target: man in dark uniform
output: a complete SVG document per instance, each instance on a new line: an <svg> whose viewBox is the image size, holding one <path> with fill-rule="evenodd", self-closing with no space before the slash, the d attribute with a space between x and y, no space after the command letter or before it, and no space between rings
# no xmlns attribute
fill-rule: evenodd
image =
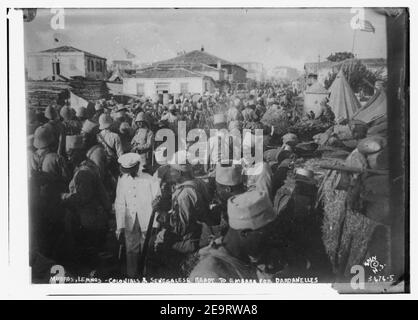
<svg viewBox="0 0 418 320"><path fill-rule="evenodd" d="M209 212L209 193L206 184L201 180L193 178L191 165L187 163L187 152L183 150L175 154L170 164L171 168L172 180L176 183L172 197L172 206L166 226L158 233L155 243L156 250L160 252L167 262L167 267L171 268L175 265L181 267L187 258L198 250L201 234L201 222ZM183 272L179 270L180 276Z"/></svg>

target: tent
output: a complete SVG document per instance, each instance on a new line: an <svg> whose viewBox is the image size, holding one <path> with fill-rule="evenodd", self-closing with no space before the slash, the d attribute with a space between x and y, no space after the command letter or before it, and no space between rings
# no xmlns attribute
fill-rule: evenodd
<svg viewBox="0 0 418 320"><path fill-rule="evenodd" d="M354 114L361 108L361 106L350 86L345 77L341 69L337 75L333 83L329 89L330 93L329 104L331 107L336 119L351 119Z"/></svg>
<svg viewBox="0 0 418 320"><path fill-rule="evenodd" d="M385 92L382 90L378 90L372 98L368 101L364 107L359 110L353 115L353 119L362 121L368 124L372 122L385 116L387 112L387 98Z"/></svg>

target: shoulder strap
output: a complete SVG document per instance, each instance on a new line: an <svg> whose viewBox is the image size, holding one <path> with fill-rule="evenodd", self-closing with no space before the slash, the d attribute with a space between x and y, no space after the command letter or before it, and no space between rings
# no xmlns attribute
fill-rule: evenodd
<svg viewBox="0 0 418 320"><path fill-rule="evenodd" d="M86 156L87 158L91 158L89 157L91 156L93 152L97 150L97 148L100 148L100 145L96 144L87 151Z"/></svg>
<svg viewBox="0 0 418 320"><path fill-rule="evenodd" d="M105 138L101 135L101 131L100 133L97 134L99 135L97 135L101 143L105 145L109 150L112 154L113 157L117 157L116 154L115 150L111 147L109 145L104 139Z"/></svg>
<svg viewBox="0 0 418 320"><path fill-rule="evenodd" d="M46 157L50 152L45 152L44 154L40 155L39 155L35 153L36 157L36 171L38 172L42 172L42 169L43 163Z"/></svg>

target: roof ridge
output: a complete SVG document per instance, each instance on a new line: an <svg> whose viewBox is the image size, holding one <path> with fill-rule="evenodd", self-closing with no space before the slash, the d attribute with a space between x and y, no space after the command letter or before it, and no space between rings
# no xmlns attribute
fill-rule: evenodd
<svg viewBox="0 0 418 320"><path fill-rule="evenodd" d="M102 59L107 59L103 57L102 57L84 50L80 49L77 48L69 45L63 45L58 47L47 49L40 51L41 53L46 52L58 52L64 48L70 49L76 52L81 52L86 54L89 55Z"/></svg>

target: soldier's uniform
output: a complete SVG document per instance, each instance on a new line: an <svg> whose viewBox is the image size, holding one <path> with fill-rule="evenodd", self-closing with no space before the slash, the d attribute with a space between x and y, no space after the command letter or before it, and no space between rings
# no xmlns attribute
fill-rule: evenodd
<svg viewBox="0 0 418 320"><path fill-rule="evenodd" d="M54 142L54 135L50 127L46 125L40 127L35 131L33 144L36 149L31 155L29 160L30 170L30 177L29 184L30 190L29 195L30 197L29 202L30 220L33 227L31 231L31 247L41 251L44 254L52 256L56 247L55 245L63 227L63 217L60 205L60 193L65 191L69 176L68 168L65 159L49 148Z"/></svg>
<svg viewBox="0 0 418 320"><path fill-rule="evenodd" d="M245 260L237 257L237 253L228 251L224 238L215 242L199 251L199 261L191 272L189 276L190 281L195 282L211 280L216 282L233 280L238 279L258 279L257 266L252 264L249 257ZM251 191L232 197L228 200L228 213L230 228L234 230L258 230L272 222L276 219L276 215L266 193L255 191Z"/></svg>
<svg viewBox="0 0 418 320"><path fill-rule="evenodd" d="M174 104L169 107L169 112L165 113L167 114L162 115L161 120L162 122L166 122L169 128L175 132L177 135L177 129L178 117L171 112L174 110L175 110Z"/></svg>
<svg viewBox="0 0 418 320"><path fill-rule="evenodd" d="M113 122L109 115L104 114L100 116L99 121L100 126L99 127L100 131L97 135L97 141L102 144L104 148L109 159L116 161L123 153L122 145L121 140L118 134L113 132L109 129Z"/></svg>
<svg viewBox="0 0 418 320"><path fill-rule="evenodd" d="M121 140L118 134L113 132L109 129L112 123L112 120L109 115L102 114L99 119L99 129L101 130L96 136L98 143L101 144L105 151L106 155L106 171L109 172L109 181L107 184L110 190L116 190L116 181L119 174L119 166L116 160L124 153ZM112 202L115 195L114 193L110 195Z"/></svg>
<svg viewBox="0 0 418 320"><path fill-rule="evenodd" d="M50 106L48 106L45 110L44 115L48 120L47 124L49 125L53 132L54 137L57 148L56 150L58 154L63 155L64 155L65 147L65 138L64 127L58 116L57 112L54 107Z"/></svg>
<svg viewBox="0 0 418 320"><path fill-rule="evenodd" d="M131 144L132 148L131 151L137 153L141 156L140 160L142 165L143 165L149 162L149 158L153 155L151 153L153 144L153 140L154 136L152 131L148 128L148 124L143 113L139 113L136 118L136 122L142 121L146 123L147 127L138 128L135 135L132 139Z"/></svg>
<svg viewBox="0 0 418 320"><path fill-rule="evenodd" d="M182 253L190 253L198 251L201 234L201 221L205 220L205 215L209 213L208 192L203 181L197 179L185 182L177 186L172 196L173 210L170 217L170 230L176 237L176 241L172 244L171 248L176 251Z"/></svg>
<svg viewBox="0 0 418 320"><path fill-rule="evenodd" d="M269 196L271 200L274 195L272 193L272 176L273 174L270 167L265 161L257 163L251 167L244 168L245 175L246 179L246 185L248 190L252 190L254 189L259 191L266 192Z"/></svg>
<svg viewBox="0 0 418 320"><path fill-rule="evenodd" d="M229 108L227 114L227 119L228 123L232 121L241 121L242 119L242 115L241 113L236 106L233 106Z"/></svg>
<svg viewBox="0 0 418 320"><path fill-rule="evenodd" d="M66 221L66 230L69 236L74 242L76 249L86 250L90 248L98 249L104 245L111 204L102 182L99 169L94 162L88 159L82 162L75 170L74 176L69 185L69 192L62 195L63 204L69 209Z"/></svg>
<svg viewBox="0 0 418 320"><path fill-rule="evenodd" d="M195 282L202 282L212 280L216 282L227 281L231 279L257 279L257 269L253 266L234 257L219 243L221 239L200 250L199 253L199 263L194 268L189 276L190 281Z"/></svg>
<svg viewBox="0 0 418 320"><path fill-rule="evenodd" d="M244 122L248 122L257 121L258 119L257 115L253 109L249 107L246 107L242 112L243 120Z"/></svg>

